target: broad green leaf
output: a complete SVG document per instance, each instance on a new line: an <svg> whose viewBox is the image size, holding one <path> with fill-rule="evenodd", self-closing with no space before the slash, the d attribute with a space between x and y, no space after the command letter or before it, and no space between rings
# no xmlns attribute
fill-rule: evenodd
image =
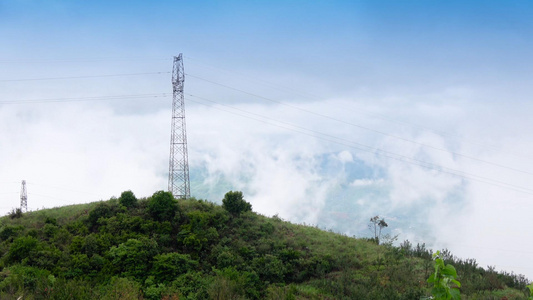
<svg viewBox="0 0 533 300"><path fill-rule="evenodd" d="M455 289L451 289L449 292L452 298L452 299L456 300L460 300L461 299L460 292L459 290L454 288Z"/></svg>
<svg viewBox="0 0 533 300"><path fill-rule="evenodd" d="M457 287L461 287L461 283L459 281L452 279L451 281L455 284L456 284Z"/></svg>
<svg viewBox="0 0 533 300"><path fill-rule="evenodd" d="M448 293L445 288L440 287L438 288L434 287L432 290L432 294L434 295L436 299L447 299L448 297Z"/></svg>
<svg viewBox="0 0 533 300"><path fill-rule="evenodd" d="M453 277L453 278L457 277L457 273L455 268L451 265L446 265L442 270L442 274L445 275L449 275Z"/></svg>

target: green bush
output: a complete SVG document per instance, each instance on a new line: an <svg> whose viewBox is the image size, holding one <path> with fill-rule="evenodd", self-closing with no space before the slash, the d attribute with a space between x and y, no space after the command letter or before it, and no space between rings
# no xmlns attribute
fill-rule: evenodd
<svg viewBox="0 0 533 300"><path fill-rule="evenodd" d="M42 230L44 234L47 238L54 238L55 234L59 231L59 228L55 225L48 223L46 223L42 229Z"/></svg>
<svg viewBox="0 0 533 300"><path fill-rule="evenodd" d="M138 201L134 194L131 190L123 191L119 199L119 203L124 206L128 208L134 207L137 205Z"/></svg>
<svg viewBox="0 0 533 300"><path fill-rule="evenodd" d="M198 262L192 259L189 254L171 253L161 254L154 257L153 263L153 267L152 272L158 282L169 282L176 278L180 275L184 274L195 269L198 264Z"/></svg>
<svg viewBox="0 0 533 300"><path fill-rule="evenodd" d="M100 299L103 299L100 295L99 290L94 288L89 282L80 280L67 280L62 278L57 280L54 284L52 289L47 291L48 297L44 297L39 299L47 299L70 300Z"/></svg>
<svg viewBox="0 0 533 300"><path fill-rule="evenodd" d="M25 259L31 259L38 250L39 242L36 238L29 236L25 236L15 239L12 243L7 255L7 263L15 263L20 262Z"/></svg>
<svg viewBox="0 0 533 300"><path fill-rule="evenodd" d="M109 256L112 263L118 273L124 277L132 277L140 279L144 278L149 274L147 274L151 268L151 263L155 255L157 255L158 247L156 242L150 239L144 237L139 239L129 239L128 241L117 246L112 247L109 251Z"/></svg>
<svg viewBox="0 0 533 300"><path fill-rule="evenodd" d="M223 205L223 208L233 215L236 216L240 215L243 212L252 211L252 205L244 200L242 192L238 191L230 191L226 193L222 201Z"/></svg>
<svg viewBox="0 0 533 300"><path fill-rule="evenodd" d="M14 265L4 270L7 276L0 282L0 291L12 293L22 292L26 291L33 294L37 293L51 286L53 280L53 276L50 276L50 272L48 271L33 267L18 265Z"/></svg>
<svg viewBox="0 0 533 300"><path fill-rule="evenodd" d="M118 207L115 205L109 203L103 202L97 205L89 214L88 219L87 219L89 227L93 230L95 230L98 226L99 225L98 221L102 218L109 218L113 216L118 212Z"/></svg>
<svg viewBox="0 0 533 300"><path fill-rule="evenodd" d="M188 272L188 273L181 275L172 282L171 286L173 290L178 291L183 295L183 299L209 299L208 288L213 278L201 272Z"/></svg>
<svg viewBox="0 0 533 300"><path fill-rule="evenodd" d="M15 208L17 209L12 209L12 210L9 214L10 218L13 219L21 218L23 216L23 212L22 212L21 208Z"/></svg>
<svg viewBox="0 0 533 300"><path fill-rule="evenodd" d="M138 282L125 278L113 277L109 285L104 293L100 299L104 300L125 299L123 300L134 299L141 299L141 286Z"/></svg>
<svg viewBox="0 0 533 300"><path fill-rule="evenodd" d="M41 249L37 251L35 257L32 258L32 264L40 268L52 271L56 270L61 266L60 261L65 257L64 253L53 245L46 245L45 247L41 247Z"/></svg>
<svg viewBox="0 0 533 300"><path fill-rule="evenodd" d="M174 217L178 209L177 204L173 196L170 192L160 191L154 193L148 203L147 207L148 211L153 218L157 221L171 221Z"/></svg>
<svg viewBox="0 0 533 300"><path fill-rule="evenodd" d="M13 238L17 236L19 232L23 230L23 227L21 226L17 226L7 225L0 230L0 241L5 241L11 238Z"/></svg>
<svg viewBox="0 0 533 300"><path fill-rule="evenodd" d="M267 281L270 283L278 283L283 282L284 276L286 272L286 267L283 263L278 257L271 255L267 254L267 255L257 258L253 260L252 264L254 268L260 277L263 281Z"/></svg>

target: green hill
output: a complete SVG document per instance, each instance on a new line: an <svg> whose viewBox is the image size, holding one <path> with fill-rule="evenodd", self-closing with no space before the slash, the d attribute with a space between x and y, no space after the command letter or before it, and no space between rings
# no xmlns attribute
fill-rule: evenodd
<svg viewBox="0 0 533 300"><path fill-rule="evenodd" d="M227 194L222 206L202 200L193 199L176 201L169 193L161 191L146 199L137 200L131 192L124 192L119 199L23 213L14 212L0 219L0 299L66 299L420 299L430 295L431 289L426 280L434 271L433 253L421 245L412 246L407 240L397 247L389 245L378 245L373 239L359 239L321 230L314 227L292 224L275 216L270 218L254 213L238 191ZM473 259L461 260L444 251L441 256L446 263L455 266L461 286L462 299L527 299L527 279L522 276L481 269Z"/></svg>

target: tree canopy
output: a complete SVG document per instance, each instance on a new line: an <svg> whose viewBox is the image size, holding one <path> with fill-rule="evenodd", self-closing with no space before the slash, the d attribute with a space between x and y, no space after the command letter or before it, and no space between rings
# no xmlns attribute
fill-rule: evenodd
<svg viewBox="0 0 533 300"><path fill-rule="evenodd" d="M223 208L235 216L239 215L244 212L251 211L252 209L252 205L244 200L242 192L238 191L228 191L225 195L222 201L223 205Z"/></svg>

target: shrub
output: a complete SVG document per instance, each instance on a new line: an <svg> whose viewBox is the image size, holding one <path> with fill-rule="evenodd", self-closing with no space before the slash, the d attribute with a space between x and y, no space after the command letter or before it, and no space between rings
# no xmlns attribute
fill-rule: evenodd
<svg viewBox="0 0 533 300"><path fill-rule="evenodd" d="M15 292L27 291L31 293L35 293L51 285L51 281L49 279L53 278L48 271L33 267L17 265L14 265L4 270L7 275L0 283L0 291L10 291Z"/></svg>
<svg viewBox="0 0 533 300"><path fill-rule="evenodd" d="M158 246L155 241L143 237L139 239L129 239L128 241L117 246L113 246L109 251L109 255L112 263L118 270L121 274L121 276L128 277L143 278L147 276L147 272L151 267L152 258L157 254Z"/></svg>
<svg viewBox="0 0 533 300"><path fill-rule="evenodd" d="M115 215L118 211L118 207L115 205L103 202L97 205L89 214L88 219L89 227L93 230L97 228L98 224L98 220L101 218L109 218Z"/></svg>
<svg viewBox="0 0 533 300"><path fill-rule="evenodd" d="M50 292L49 297L36 299L67 299L71 300L96 299L106 299L99 296L97 293L96 289L93 288L89 282L78 280L67 280L60 277L53 286L53 289L49 289Z"/></svg>
<svg viewBox="0 0 533 300"><path fill-rule="evenodd" d="M101 299L110 299L108 300L115 299L141 299L141 290L140 284L132 280L125 278L121 278L113 277L110 283L106 292Z"/></svg>
<svg viewBox="0 0 533 300"><path fill-rule="evenodd" d="M46 217L45 222L43 223L47 224L51 224L56 226L58 225L57 223L57 219L52 217Z"/></svg>
<svg viewBox="0 0 533 300"><path fill-rule="evenodd" d="M261 257L255 258L252 262L254 269L263 281L267 281L270 283L275 283L282 282L286 271L286 267L283 263L278 257L268 254Z"/></svg>
<svg viewBox="0 0 533 300"><path fill-rule="evenodd" d="M172 282L170 286L172 290L178 291L182 296L183 294L183 299L209 299L208 288L213 278L201 272L188 272L188 273L181 275Z"/></svg>
<svg viewBox="0 0 533 300"><path fill-rule="evenodd" d="M223 208L233 215L236 216L240 215L243 212L252 211L252 205L244 200L242 192L238 191L230 191L225 194L223 201L222 199L223 204Z"/></svg>
<svg viewBox="0 0 533 300"><path fill-rule="evenodd" d="M198 262L191 259L190 255L177 253L168 253L155 256L153 263L153 272L158 282L169 282L181 275L193 270L198 264Z"/></svg>
<svg viewBox="0 0 533 300"><path fill-rule="evenodd" d="M32 256L32 254L36 253L39 242L36 238L29 236L21 237L14 240L11 246L7 255L7 261L11 263L20 262L23 260Z"/></svg>
<svg viewBox="0 0 533 300"><path fill-rule="evenodd" d="M226 278L219 276L217 276L211 284L208 289L208 293L211 299L244 299L243 294L242 288L238 286L236 282Z"/></svg>
<svg viewBox="0 0 533 300"><path fill-rule="evenodd" d="M15 208L17 209L12 209L12 210L9 214L10 218L13 219L17 218L21 218L23 215L21 208Z"/></svg>
<svg viewBox="0 0 533 300"><path fill-rule="evenodd" d="M154 193L148 203L148 211L153 218L158 221L171 221L175 215L177 211L177 207L176 202L173 196L170 192L160 191Z"/></svg>
<svg viewBox="0 0 533 300"><path fill-rule="evenodd" d="M0 241L5 241L9 239L9 238L13 238L16 237L18 232L21 231L22 231L23 227L21 226L16 226L8 225L1 229L0 231Z"/></svg>
<svg viewBox="0 0 533 300"><path fill-rule="evenodd" d="M138 201L134 194L131 190L123 191L119 199L119 203L124 206L128 208L134 207L137 205Z"/></svg>

